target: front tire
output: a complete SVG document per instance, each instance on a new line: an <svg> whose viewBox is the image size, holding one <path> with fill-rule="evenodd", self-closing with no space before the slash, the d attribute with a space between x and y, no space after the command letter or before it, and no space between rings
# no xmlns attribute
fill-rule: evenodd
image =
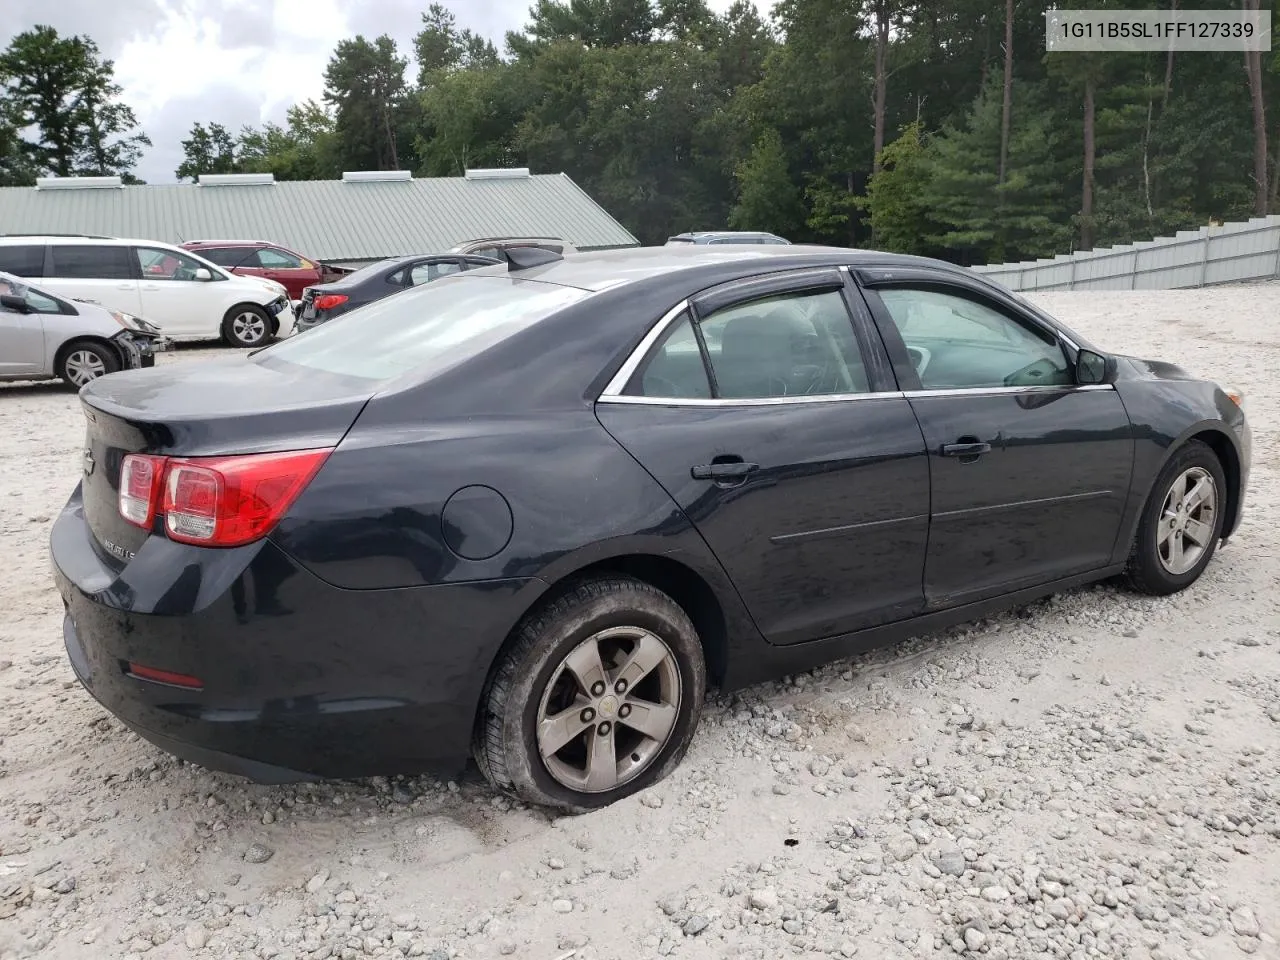
<svg viewBox="0 0 1280 960"><path fill-rule="evenodd" d="M120 359L111 348L101 343L84 340L71 342L64 350L58 364L57 374L70 388L78 390L87 383L101 376L118 371L121 367Z"/></svg>
<svg viewBox="0 0 1280 960"><path fill-rule="evenodd" d="M635 793L666 777L681 761L696 731L706 689L705 660L696 631L686 612L667 595L641 580L613 576L579 582L525 619L497 665L485 691L473 747L478 766L491 784L528 802L576 814L597 809Z"/></svg>
<svg viewBox="0 0 1280 960"><path fill-rule="evenodd" d="M229 345L244 348L253 348L264 345L271 338L272 322L265 310L253 304L240 304L228 311L223 322L223 337Z"/></svg>
<svg viewBox="0 0 1280 960"><path fill-rule="evenodd" d="M1179 592L1197 581L1212 558L1222 532L1228 490L1222 465L1212 449L1200 441L1191 441L1173 455L1157 477L1144 509L1126 570L1126 579L1132 588L1148 595L1163 596Z"/></svg>

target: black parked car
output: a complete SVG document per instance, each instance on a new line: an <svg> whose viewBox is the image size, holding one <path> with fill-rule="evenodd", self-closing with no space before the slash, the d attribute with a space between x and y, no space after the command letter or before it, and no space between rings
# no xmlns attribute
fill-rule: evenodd
<svg viewBox="0 0 1280 960"><path fill-rule="evenodd" d="M296 324L298 332L306 330L364 305L416 286L465 270L498 264L501 260L491 257L449 253L388 258L366 266L329 283L311 285L304 289Z"/></svg>
<svg viewBox="0 0 1280 960"><path fill-rule="evenodd" d="M86 688L137 732L179 756L265 781L460 768L470 751L495 786L568 811L599 807L659 780L679 762L695 731L708 682L729 690L1116 574L1149 595L1188 588L1239 523L1250 463L1250 434L1238 395L1168 363L1108 354L982 276L936 261L830 248L778 248L632 249L561 258L541 250L513 256L510 266L447 277L243 358L122 373L90 384L80 393L88 422L83 477L51 530L51 547L70 661Z"/></svg>

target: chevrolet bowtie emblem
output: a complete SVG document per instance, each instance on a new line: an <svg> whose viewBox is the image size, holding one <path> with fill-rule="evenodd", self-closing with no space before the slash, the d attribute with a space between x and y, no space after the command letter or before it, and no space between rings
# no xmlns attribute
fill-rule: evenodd
<svg viewBox="0 0 1280 960"><path fill-rule="evenodd" d="M86 448L83 452L83 469L86 476L92 474L96 462L90 449Z"/></svg>

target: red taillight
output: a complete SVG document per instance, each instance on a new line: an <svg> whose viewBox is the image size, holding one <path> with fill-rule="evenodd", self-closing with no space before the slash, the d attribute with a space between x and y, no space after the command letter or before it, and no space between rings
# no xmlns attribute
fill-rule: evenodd
<svg viewBox="0 0 1280 960"><path fill-rule="evenodd" d="M180 542L219 547L239 546L261 538L271 530L322 465L330 452L330 448L292 452L184 459L128 455L122 468L119 499L121 515L132 523L149 528L156 515L163 515L169 538Z"/></svg>
<svg viewBox="0 0 1280 960"><path fill-rule="evenodd" d="M118 495L119 512L125 520L149 530L154 520L165 462L165 458L131 453L125 457L122 463Z"/></svg>
<svg viewBox="0 0 1280 960"><path fill-rule="evenodd" d="M198 690L203 689L203 682L196 677L149 667L131 662L127 666L127 673L136 678L164 684Z"/></svg>
<svg viewBox="0 0 1280 960"><path fill-rule="evenodd" d="M318 297L314 300L314 305L317 310L329 310L346 303L349 298L345 295L326 294Z"/></svg>
<svg viewBox="0 0 1280 960"><path fill-rule="evenodd" d="M330 449L168 461L162 509L166 530L171 539L189 543L220 546L237 546L259 539L271 529L322 465Z"/></svg>

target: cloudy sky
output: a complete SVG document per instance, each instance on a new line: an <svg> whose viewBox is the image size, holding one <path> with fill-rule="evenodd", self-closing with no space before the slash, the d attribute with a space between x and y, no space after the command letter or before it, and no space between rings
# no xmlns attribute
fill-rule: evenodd
<svg viewBox="0 0 1280 960"><path fill-rule="evenodd" d="M172 182L181 157L180 143L195 122L217 122L237 132L242 125L283 120L286 107L308 97L319 98L323 88L322 72L336 41L347 36L390 34L406 56L429 0L4 0L5 15L0 21L0 47L15 34L42 22L65 34L88 34L116 65L116 78L153 144L136 173L149 183ZM459 24L489 36L501 50L505 31L524 26L531 0L441 0L454 13ZM708 0L714 9L725 10L732 0ZM772 4L756 0L763 10Z"/></svg>

